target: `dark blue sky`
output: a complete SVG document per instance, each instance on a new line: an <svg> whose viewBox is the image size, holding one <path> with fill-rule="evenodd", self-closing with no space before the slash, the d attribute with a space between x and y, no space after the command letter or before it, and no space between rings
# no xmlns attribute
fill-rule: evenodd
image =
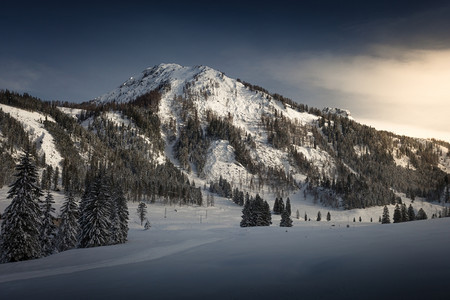
<svg viewBox="0 0 450 300"><path fill-rule="evenodd" d="M311 86L311 81L295 76L314 59L329 58L333 64L359 56L405 60L402 53L417 50L446 51L450 46L450 17L450 6L447 1L220 1L157 1L98 1L66 3L62 1L10 1L3 3L0 12L0 88L29 93L47 100L85 101L94 98L115 88L129 77L140 73L143 69L164 62L172 62L187 66L206 65L224 72L229 76L260 85L269 90L315 106L344 106L365 117L363 108L353 107L353 95L349 97L349 91L332 88L329 83Z"/></svg>

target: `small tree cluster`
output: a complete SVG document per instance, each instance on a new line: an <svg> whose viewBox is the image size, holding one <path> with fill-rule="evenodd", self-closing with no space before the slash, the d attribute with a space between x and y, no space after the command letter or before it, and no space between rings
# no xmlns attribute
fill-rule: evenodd
<svg viewBox="0 0 450 300"><path fill-rule="evenodd" d="M393 219L394 223L398 223L417 220L423 220L428 219L428 217L424 210L421 207L416 214L412 204L407 208L406 209L406 204L402 203L403 204L396 204L394 212L394 216Z"/></svg>
<svg viewBox="0 0 450 300"><path fill-rule="evenodd" d="M276 214L280 214L285 210L285 206L282 198L280 197L279 199L278 196L275 200L273 208L273 213Z"/></svg>
<svg viewBox="0 0 450 300"><path fill-rule="evenodd" d="M231 184L225 179L224 180L220 175L219 182L211 182L209 191L212 193L215 193L222 197L231 198L233 195Z"/></svg>
<svg viewBox="0 0 450 300"><path fill-rule="evenodd" d="M250 197L244 204L242 219L240 223L241 227L266 226L270 226L271 222L271 215L270 208L267 202L265 201L257 194L255 198Z"/></svg>
<svg viewBox="0 0 450 300"><path fill-rule="evenodd" d="M244 194L244 192L239 190L240 189L236 188L233 191L233 196L232 201L237 204L241 206L243 206L245 201Z"/></svg>

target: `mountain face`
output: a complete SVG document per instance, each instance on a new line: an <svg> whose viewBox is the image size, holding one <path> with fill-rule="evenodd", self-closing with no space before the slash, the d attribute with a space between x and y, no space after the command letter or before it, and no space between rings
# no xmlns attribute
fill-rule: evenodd
<svg viewBox="0 0 450 300"><path fill-rule="evenodd" d="M351 209L398 202L394 192L405 192L409 197L421 196L433 201L449 201L450 144L443 142L410 138L376 130L353 121L349 112L341 109L327 109L321 110L296 103L277 94L271 94L263 88L229 78L223 73L204 66L184 67L174 64L162 64L143 71L139 76L129 79L116 89L87 103L76 105L43 102L28 95L20 95L5 91L0 94L0 121L2 156L3 184L7 183L18 151L30 140L43 174L42 183L58 167L60 171L59 185L81 191L86 178L100 166L107 167L116 181L122 183L133 199L201 204L203 200L198 186L210 186L210 190L231 198L235 189L255 194L267 192L283 196L300 188L325 205ZM7 133L15 127L21 128L20 141ZM51 155L48 149L59 150Z"/></svg>

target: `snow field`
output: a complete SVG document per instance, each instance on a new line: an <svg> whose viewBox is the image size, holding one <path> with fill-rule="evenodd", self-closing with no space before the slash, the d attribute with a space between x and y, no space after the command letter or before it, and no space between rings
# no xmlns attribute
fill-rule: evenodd
<svg viewBox="0 0 450 300"><path fill-rule="evenodd" d="M271 227L239 228L242 208L222 197L215 197L215 207L171 206L159 203L147 204L147 217L151 224L150 230L143 230L136 212L138 202L129 202L130 226L127 244L85 249L74 249L40 259L0 265L0 289L5 299L43 299L51 291L66 299L94 298L99 299L119 299L134 297L151 297L159 299L194 299L203 298L226 299L283 299L295 297L338 299L362 298L369 299L397 299L401 296L409 296L440 299L446 285L436 284L434 278L445 278L450 268L449 251L450 218L394 224L369 223L369 216L380 216L382 207L347 211L325 208L300 192L290 196L293 214L294 228L279 228L280 216L273 215ZM322 220L325 220L327 210L331 212L332 222L295 220L295 210L300 209L302 219L305 210L314 221L318 210L322 211ZM6 199L7 187L0 190L0 212L10 201ZM57 211L63 200L62 194L54 193ZM423 203L428 215L435 205ZM351 222L353 216L363 218L363 222ZM273 196L268 201L273 207ZM415 200L415 209L421 201ZM350 228L346 226L350 218Z"/></svg>

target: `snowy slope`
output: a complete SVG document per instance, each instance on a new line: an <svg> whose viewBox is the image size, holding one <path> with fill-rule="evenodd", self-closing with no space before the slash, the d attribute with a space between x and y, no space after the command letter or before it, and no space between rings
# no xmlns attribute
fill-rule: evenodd
<svg viewBox="0 0 450 300"><path fill-rule="evenodd" d="M57 150L52 135L44 128L43 121L47 120L51 122L55 122L52 118L37 112L33 112L17 108L2 104L0 104L0 108L6 113L20 122L24 127L25 131L29 133L31 138L36 144L39 156L45 153L46 163L54 168L59 167L63 158Z"/></svg>

